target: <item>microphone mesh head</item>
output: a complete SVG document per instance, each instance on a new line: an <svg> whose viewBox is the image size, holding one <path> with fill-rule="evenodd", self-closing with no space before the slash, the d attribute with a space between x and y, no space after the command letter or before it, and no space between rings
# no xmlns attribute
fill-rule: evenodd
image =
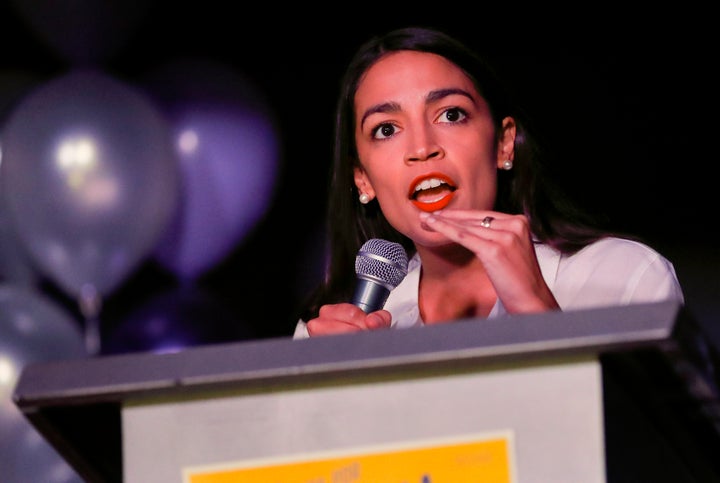
<svg viewBox="0 0 720 483"><path fill-rule="evenodd" d="M356 257L355 266L356 275L361 278L369 278L377 281L391 289L395 288L403 280L407 273L408 263L408 257L402 245L382 239L370 239L363 244Z"/></svg>

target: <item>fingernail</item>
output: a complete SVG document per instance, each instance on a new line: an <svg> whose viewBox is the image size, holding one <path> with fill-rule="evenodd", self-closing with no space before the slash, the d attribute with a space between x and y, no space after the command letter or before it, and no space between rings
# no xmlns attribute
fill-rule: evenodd
<svg viewBox="0 0 720 483"><path fill-rule="evenodd" d="M420 215L420 219L423 221L430 223L434 222L436 219L433 215L432 213L425 212L421 212Z"/></svg>

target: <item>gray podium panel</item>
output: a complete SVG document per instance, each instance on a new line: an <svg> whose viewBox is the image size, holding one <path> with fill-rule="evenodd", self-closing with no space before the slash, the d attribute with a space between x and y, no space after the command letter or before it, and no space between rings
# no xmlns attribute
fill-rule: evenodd
<svg viewBox="0 0 720 483"><path fill-rule="evenodd" d="M286 482L333 481L332 475L344 467L355 466L361 478L347 480L370 483L395 482L447 481L458 483L482 481L510 482L600 483L605 481L600 363L590 360L563 359L543 364L512 364L507 366L422 372L405 371L381 377L348 377L328 383L292 385L265 392L250 391L205 398L132 403L123 407L124 465L126 483L156 482L192 483L191 475L205 475L200 481L281 481ZM372 468L382 463L369 461L362 455L376 455L392 462L395 453L425 447L443 446L462 441L493 441L499 437L507 443L507 449L488 462L482 444L462 458L465 464L447 460L433 464L427 461L405 468L396 468L397 479L383 474L371 476ZM272 468L282 464L295 466L293 479L274 480ZM240 478L236 471L232 480L222 480L235 470L246 468L268 468L253 479ZM304 462L328 460L305 475L299 472ZM508 468L502 479L487 478L499 468ZM462 477L446 478L462 469ZM476 465L466 463L471 458L479 460Z"/></svg>
<svg viewBox="0 0 720 483"><path fill-rule="evenodd" d="M460 441L504 440L508 481L567 481L559 476L558 465L572 481L631 481L613 478L612 463L629 451L616 449L627 439L636 443L631 452L636 467L643 469L637 448L651 446L624 420L626 401L640 410L627 421L647 420L648 433L660 435L670 458L652 458L652 466L664 471L664 463L677 461L678 473L711 478L720 475L716 456L720 447L720 414L714 376L715 353L703 344L683 306L668 303L468 320L424 328L333 336L295 341L283 338L198 347L171 354L140 353L29 365L23 370L13 399L30 421L88 481L177 481L193 472L265 465L295 464L349 456L371 467L374 456L418 451ZM623 397L608 397L608 386Z"/></svg>

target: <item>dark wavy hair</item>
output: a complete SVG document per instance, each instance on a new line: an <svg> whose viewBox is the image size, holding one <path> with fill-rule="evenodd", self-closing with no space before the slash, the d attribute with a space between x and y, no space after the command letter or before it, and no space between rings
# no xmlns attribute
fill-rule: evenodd
<svg viewBox="0 0 720 483"><path fill-rule="evenodd" d="M545 174L541 160L542 150L529 131L529 119L515 103L497 76L491 65L461 42L439 30L421 27L410 27L390 31L382 36L375 36L362 45L351 60L344 74L336 106L333 160L326 220L327 226L328 258L324 280L311 295L300 317L305 320L315 317L322 304L350 301L355 283L354 261L360 246L370 238L380 238L397 242L404 246L410 257L416 252L412 241L393 228L386 219L375 199L365 206L358 202L359 193L354 183L353 170L359 163L354 137L355 127L354 97L365 72L387 53L404 50L426 52L441 55L461 68L472 80L478 91L489 105L496 131L500 137L502 120L509 115L515 119L517 129L513 170L498 170L498 187L495 210L515 214L524 213L528 218L536 240L550 245L565 253L573 253L607 234L589 214L582 212Z"/></svg>

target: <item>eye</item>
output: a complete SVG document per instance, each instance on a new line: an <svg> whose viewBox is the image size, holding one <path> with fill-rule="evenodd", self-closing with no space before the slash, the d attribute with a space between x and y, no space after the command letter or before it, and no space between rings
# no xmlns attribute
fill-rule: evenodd
<svg viewBox="0 0 720 483"><path fill-rule="evenodd" d="M467 114L465 110L457 107L453 107L446 110L442 112L438 119L438 122L442 122L453 123L461 122L467 118Z"/></svg>
<svg viewBox="0 0 720 483"><path fill-rule="evenodd" d="M390 137L396 133L396 127L392 124L388 123L384 123L379 125L372 130L372 137L375 139L385 139Z"/></svg>

